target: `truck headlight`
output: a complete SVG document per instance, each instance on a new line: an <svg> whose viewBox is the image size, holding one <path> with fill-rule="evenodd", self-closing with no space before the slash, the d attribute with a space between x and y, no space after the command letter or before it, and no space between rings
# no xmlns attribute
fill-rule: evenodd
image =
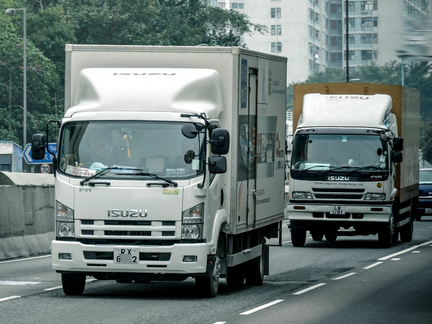
<svg viewBox="0 0 432 324"><path fill-rule="evenodd" d="M204 210L204 204L202 203L195 206L183 212L182 216L182 220L181 239L202 239L202 231L204 216L203 214Z"/></svg>
<svg viewBox="0 0 432 324"><path fill-rule="evenodd" d="M56 202L56 231L57 237L70 238L75 237L74 222L74 214L73 210L64 205L57 201Z"/></svg>
<svg viewBox="0 0 432 324"><path fill-rule="evenodd" d="M295 200L310 200L314 198L310 192L293 192L291 198Z"/></svg>
<svg viewBox="0 0 432 324"><path fill-rule="evenodd" d="M385 200L386 196L384 193L367 193L365 196L365 200L372 200L376 201L379 200L381 201Z"/></svg>

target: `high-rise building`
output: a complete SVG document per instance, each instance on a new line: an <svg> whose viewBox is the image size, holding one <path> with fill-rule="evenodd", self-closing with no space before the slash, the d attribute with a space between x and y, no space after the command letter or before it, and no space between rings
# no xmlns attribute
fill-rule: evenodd
<svg viewBox="0 0 432 324"><path fill-rule="evenodd" d="M249 49L276 54L288 57L288 82L302 82L315 72L322 71L327 67L340 68L346 68L347 49L346 42L348 34L348 65L351 71L355 70L358 66L370 64L374 62L378 65L383 65L393 60L400 60L400 52L406 44L405 32L413 22L430 13L430 0L227 0L223 1L209 0L210 5L236 10L247 15L252 23L268 26L267 34L254 33L250 35L245 35L243 41ZM345 24L348 13L348 33Z"/></svg>

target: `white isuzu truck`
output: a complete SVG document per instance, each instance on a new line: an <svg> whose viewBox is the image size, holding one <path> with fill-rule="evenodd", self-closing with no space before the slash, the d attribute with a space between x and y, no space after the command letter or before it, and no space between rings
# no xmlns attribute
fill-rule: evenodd
<svg viewBox="0 0 432 324"><path fill-rule="evenodd" d="M52 268L61 274L64 293L68 295L80 295L84 292L86 275L100 280L111 279L120 282L149 282L155 280L183 280L189 277L195 278L198 295L213 298L217 293L220 278L226 278L229 285L261 285L264 275L268 274L269 250L265 239L278 237L284 214L284 181L286 82L287 59L234 47L181 47L66 45L65 114L61 121L50 121L60 127L55 162L56 236L52 243ZM49 134L37 134L33 136L32 155L34 159L44 157Z"/></svg>
<svg viewBox="0 0 432 324"><path fill-rule="evenodd" d="M378 234L378 240L384 247L389 247L399 239L408 242L412 240L413 230L413 220L418 200L419 138L419 91L407 87L362 83L321 83L296 85L294 89L294 134L290 169L289 200L287 211L293 246L301 246L305 244L307 230L315 241L320 241L325 237L327 241L334 242L340 235L365 235Z"/></svg>

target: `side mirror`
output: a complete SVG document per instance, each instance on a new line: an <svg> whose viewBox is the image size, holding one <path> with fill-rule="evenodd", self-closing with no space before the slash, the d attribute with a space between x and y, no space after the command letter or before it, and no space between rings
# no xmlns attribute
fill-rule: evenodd
<svg viewBox="0 0 432 324"><path fill-rule="evenodd" d="M194 126L193 124L188 124L184 126L183 126L181 130L182 134L187 138L192 139L196 137L199 132Z"/></svg>
<svg viewBox="0 0 432 324"><path fill-rule="evenodd" d="M224 173L227 171L226 158L222 156L210 156L208 160L209 170L210 173L219 174Z"/></svg>
<svg viewBox="0 0 432 324"><path fill-rule="evenodd" d="M227 154L229 151L229 146L230 138L229 133L227 130L218 128L212 131L210 143L211 143L211 152L214 154Z"/></svg>
<svg viewBox="0 0 432 324"><path fill-rule="evenodd" d="M403 149L403 138L401 137L396 137L394 140L394 146L393 144L394 148L393 146L394 151L402 151Z"/></svg>
<svg viewBox="0 0 432 324"><path fill-rule="evenodd" d="M398 151L393 151L392 154L391 158L392 162L397 163L403 162L402 161L403 159L402 152Z"/></svg>
<svg viewBox="0 0 432 324"><path fill-rule="evenodd" d="M32 143L31 150L32 158L36 160L41 160L45 158L45 150L46 146L45 135L41 134L34 134L32 137Z"/></svg>

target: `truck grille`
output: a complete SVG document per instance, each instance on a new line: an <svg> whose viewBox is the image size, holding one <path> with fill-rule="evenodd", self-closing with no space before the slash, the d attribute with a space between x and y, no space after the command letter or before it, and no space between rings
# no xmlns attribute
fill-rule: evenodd
<svg viewBox="0 0 432 324"><path fill-rule="evenodd" d="M314 195L316 199L331 200L362 200L364 196L364 189L348 189L340 188L342 189L336 188L312 188Z"/></svg>
<svg viewBox="0 0 432 324"><path fill-rule="evenodd" d="M179 239L181 234L180 231L181 226L180 222L176 223L176 221L158 221L124 220L82 220L78 222L79 226L76 230L76 235L83 239L87 238L110 239L143 239Z"/></svg>

